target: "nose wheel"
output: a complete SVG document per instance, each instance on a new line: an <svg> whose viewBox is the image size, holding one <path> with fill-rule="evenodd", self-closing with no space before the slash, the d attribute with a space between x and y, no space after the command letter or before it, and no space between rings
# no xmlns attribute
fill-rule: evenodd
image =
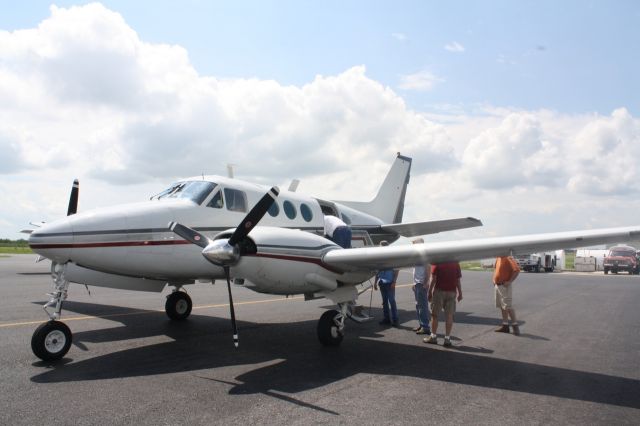
<svg viewBox="0 0 640 426"><path fill-rule="evenodd" d="M59 321L53 320L42 324L33 332L31 343L32 351L36 356L44 361L54 361L60 359L66 355L71 345L72 339L72 334L67 325Z"/></svg>
<svg viewBox="0 0 640 426"><path fill-rule="evenodd" d="M175 291L167 297L165 305L165 310L168 317L173 320L183 320L187 318L190 314L192 309L192 301L189 295L182 291Z"/></svg>

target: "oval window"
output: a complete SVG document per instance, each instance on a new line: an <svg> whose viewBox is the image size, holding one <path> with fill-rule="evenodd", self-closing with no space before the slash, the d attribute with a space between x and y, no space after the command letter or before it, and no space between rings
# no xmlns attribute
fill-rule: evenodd
<svg viewBox="0 0 640 426"><path fill-rule="evenodd" d="M274 201L270 208L268 210L268 214L269 212L270 216L275 217L279 214L280 209L277 202Z"/></svg>
<svg viewBox="0 0 640 426"><path fill-rule="evenodd" d="M312 220L313 216L312 212L309 206L308 205L303 203L300 207L300 211L303 218L306 222L310 222Z"/></svg>
<svg viewBox="0 0 640 426"><path fill-rule="evenodd" d="M297 214L296 210L294 206L291 202L287 200L288 201L284 201L283 206L284 211L286 215L289 219L295 219L295 218Z"/></svg>

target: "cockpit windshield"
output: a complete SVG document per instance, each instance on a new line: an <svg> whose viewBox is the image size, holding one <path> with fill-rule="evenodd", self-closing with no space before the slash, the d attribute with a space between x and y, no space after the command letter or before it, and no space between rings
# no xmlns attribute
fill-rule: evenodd
<svg viewBox="0 0 640 426"><path fill-rule="evenodd" d="M197 204L201 204L205 199L217 185L215 183L204 181L188 181L184 182L178 182L173 184L168 188L155 196L151 199L168 199L172 198L189 199Z"/></svg>

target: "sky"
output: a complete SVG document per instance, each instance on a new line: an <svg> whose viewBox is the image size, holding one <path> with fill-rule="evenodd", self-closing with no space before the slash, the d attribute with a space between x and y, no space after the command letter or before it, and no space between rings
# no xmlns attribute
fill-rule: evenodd
<svg viewBox="0 0 640 426"><path fill-rule="evenodd" d="M226 174L226 164L233 164L236 177L286 188L292 179L301 180L298 190L326 199L371 200L398 151L414 159L405 208L405 222L471 216L481 219L485 227L435 236L439 239L510 235L640 224L640 169L634 160L640 157L640 4L634 1L410 1L394 2L372 1L158 1L50 2L37 1L0 3L0 238L20 238L30 222L51 221L64 215L73 178L81 179L79 211L147 199L180 177L204 174Z"/></svg>

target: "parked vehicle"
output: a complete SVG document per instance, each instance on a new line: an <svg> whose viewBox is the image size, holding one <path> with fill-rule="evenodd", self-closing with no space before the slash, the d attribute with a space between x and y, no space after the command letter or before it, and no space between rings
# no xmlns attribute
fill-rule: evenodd
<svg viewBox="0 0 640 426"><path fill-rule="evenodd" d="M525 255L516 255L515 257L521 269L528 272L539 272L543 270L546 272L553 272L556 266L557 259L555 253L548 253L542 252L540 253L536 253Z"/></svg>
<svg viewBox="0 0 640 426"><path fill-rule="evenodd" d="M637 274L640 272L640 268L636 248L624 245L611 247L609 254L604 258L604 273L607 274L610 272L616 274L621 271L627 272L630 274Z"/></svg>

